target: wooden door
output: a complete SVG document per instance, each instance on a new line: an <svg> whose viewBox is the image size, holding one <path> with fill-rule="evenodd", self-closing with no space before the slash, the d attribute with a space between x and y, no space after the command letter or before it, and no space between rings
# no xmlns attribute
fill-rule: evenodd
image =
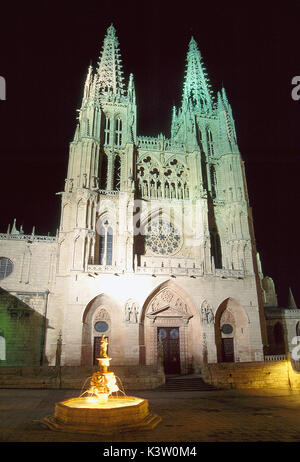
<svg viewBox="0 0 300 462"><path fill-rule="evenodd" d="M165 374L180 374L180 355L179 332L179 327L158 327L158 342L160 338L162 342L163 354L163 362Z"/></svg>
<svg viewBox="0 0 300 462"><path fill-rule="evenodd" d="M222 358L223 362L234 362L234 345L233 338L222 338Z"/></svg>

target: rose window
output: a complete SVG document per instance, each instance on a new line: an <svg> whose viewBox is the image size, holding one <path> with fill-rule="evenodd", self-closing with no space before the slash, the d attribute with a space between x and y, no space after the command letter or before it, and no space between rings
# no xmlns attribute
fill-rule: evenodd
<svg viewBox="0 0 300 462"><path fill-rule="evenodd" d="M175 253L180 249L181 245L181 237L179 232L174 225L171 224L160 219L156 219L151 221L145 230L145 241L146 253L150 254L163 255L171 255Z"/></svg>

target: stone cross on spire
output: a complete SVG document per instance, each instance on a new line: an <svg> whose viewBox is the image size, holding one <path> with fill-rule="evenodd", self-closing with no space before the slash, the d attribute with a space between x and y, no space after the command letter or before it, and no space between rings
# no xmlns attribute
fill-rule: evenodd
<svg viewBox="0 0 300 462"><path fill-rule="evenodd" d="M116 35L116 30L112 24L108 27L98 65L98 80L100 92L103 94L124 94L123 71L118 39Z"/></svg>

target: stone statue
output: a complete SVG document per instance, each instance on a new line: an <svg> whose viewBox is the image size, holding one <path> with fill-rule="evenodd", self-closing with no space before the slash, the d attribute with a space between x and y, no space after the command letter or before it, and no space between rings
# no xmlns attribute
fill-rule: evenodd
<svg viewBox="0 0 300 462"><path fill-rule="evenodd" d="M136 303L134 303L133 306L133 310L134 322L136 323L138 322L139 308L138 304Z"/></svg>
<svg viewBox="0 0 300 462"><path fill-rule="evenodd" d="M214 322L214 316L213 311L210 305L205 301L206 302L203 302L201 309L201 320L202 324L213 324Z"/></svg>
<svg viewBox="0 0 300 462"><path fill-rule="evenodd" d="M125 320L128 322L132 321L131 320L132 306L129 304L127 304L125 308L126 309Z"/></svg>
<svg viewBox="0 0 300 462"><path fill-rule="evenodd" d="M100 358L105 358L109 357L107 355L108 339L102 333L100 344Z"/></svg>
<svg viewBox="0 0 300 462"><path fill-rule="evenodd" d="M131 323L136 323L138 322L139 308L138 303L135 302L131 300L127 302L125 308L125 321Z"/></svg>
<svg viewBox="0 0 300 462"><path fill-rule="evenodd" d="M213 312L211 308L209 308L207 314L207 322L208 324L212 324L214 321L214 316Z"/></svg>

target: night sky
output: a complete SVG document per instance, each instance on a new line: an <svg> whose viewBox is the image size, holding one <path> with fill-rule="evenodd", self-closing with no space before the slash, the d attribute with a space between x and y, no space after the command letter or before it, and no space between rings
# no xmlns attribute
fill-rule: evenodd
<svg viewBox="0 0 300 462"><path fill-rule="evenodd" d="M240 151L245 162L250 201L253 211L257 247L261 257L264 274L272 277L275 282L280 304L287 304L288 289L291 285L297 303L300 308L299 266L300 242L299 236L300 102L292 99L292 77L300 75L299 19L300 6L290 1L258 3L205 2L200 0L193 2L123 2L113 1L59 2L15 2L0 8L1 22L0 75L5 78L7 87L6 101L0 101L0 143L2 200L0 205L1 217L0 232L5 232L16 217L18 226L22 223L25 233L30 233L34 225L38 234L55 234L59 224L60 200L56 193L63 190L68 160L68 148L75 131L76 110L80 107L84 82L88 65L97 63L107 27L112 23L116 27L127 86L129 73L134 73L138 107L138 135L156 136L160 132L169 137L172 105L180 106L186 55L190 38L194 36L202 55L214 90L219 90L223 84L233 110Z"/></svg>

